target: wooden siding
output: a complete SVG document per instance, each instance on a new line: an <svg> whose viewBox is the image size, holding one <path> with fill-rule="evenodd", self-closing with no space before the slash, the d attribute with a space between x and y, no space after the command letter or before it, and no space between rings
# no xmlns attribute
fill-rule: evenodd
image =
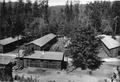
<svg viewBox="0 0 120 82"><path fill-rule="evenodd" d="M105 52L106 52L109 57L114 57L118 56L118 53L120 48L118 47L119 48L109 49L102 43L103 48Z"/></svg>
<svg viewBox="0 0 120 82"><path fill-rule="evenodd" d="M102 43L103 48L104 50L107 54L107 55L111 57L111 54L108 48Z"/></svg>
<svg viewBox="0 0 120 82"><path fill-rule="evenodd" d="M54 38L48 42L48 43L41 47L41 50L48 51L50 50L51 46L57 42L57 38L56 37Z"/></svg>
<svg viewBox="0 0 120 82"><path fill-rule="evenodd" d="M112 54L111 57L117 57L118 56L119 48L114 48L116 49L111 49L110 52Z"/></svg>
<svg viewBox="0 0 120 82"><path fill-rule="evenodd" d="M61 61L57 61L49 60L43 60L29 59L24 59L24 67L34 67L47 68L60 69L61 69Z"/></svg>
<svg viewBox="0 0 120 82"><path fill-rule="evenodd" d="M32 45L35 51L36 50L41 51L41 47L38 46L34 44L32 44Z"/></svg>
<svg viewBox="0 0 120 82"><path fill-rule="evenodd" d="M15 41L5 45L1 45L0 43L0 53L7 53L15 50L20 46L23 45L24 41L25 40L22 39ZM2 46L2 47L1 48L1 46ZM2 49L2 52L1 51Z"/></svg>
<svg viewBox="0 0 120 82"><path fill-rule="evenodd" d="M56 37L54 38L45 44L46 45L40 46L33 43L27 44L20 47L20 49L24 49L23 50L34 48L32 49L40 51L42 50L49 51L50 47L55 43L57 42L57 38Z"/></svg>
<svg viewBox="0 0 120 82"><path fill-rule="evenodd" d="M30 44L21 46L20 49L24 50L28 49L32 49L33 48L35 50L41 51L41 48L38 46L32 43Z"/></svg>
<svg viewBox="0 0 120 82"><path fill-rule="evenodd" d="M3 51L3 45L0 45L0 53L4 52Z"/></svg>

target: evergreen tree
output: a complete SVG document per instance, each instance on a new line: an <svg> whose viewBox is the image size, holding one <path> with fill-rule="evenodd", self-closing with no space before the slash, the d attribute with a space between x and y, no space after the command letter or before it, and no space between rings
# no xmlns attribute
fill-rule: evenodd
<svg viewBox="0 0 120 82"><path fill-rule="evenodd" d="M80 18L78 17L80 12L79 9L80 5L79 7L79 3L76 3L74 6L74 14L76 18Z"/></svg>
<svg viewBox="0 0 120 82"><path fill-rule="evenodd" d="M70 8L69 15L70 20L71 22L74 18L73 7L72 0L70 3L69 10Z"/></svg>
<svg viewBox="0 0 120 82"><path fill-rule="evenodd" d="M6 17L7 13L6 3L5 0L3 0L2 6L1 9L1 18L4 19Z"/></svg>
<svg viewBox="0 0 120 82"><path fill-rule="evenodd" d="M45 0L44 9L44 17L45 23L49 24L47 23L49 23L48 16L49 18L48 6L48 0Z"/></svg>
<svg viewBox="0 0 120 82"><path fill-rule="evenodd" d="M17 15L17 11L18 7L16 6L18 6L18 2L15 2L13 8L13 14L14 16Z"/></svg>
<svg viewBox="0 0 120 82"><path fill-rule="evenodd" d="M120 1L114 1L112 7L112 13L113 23L113 27L112 25L114 32L114 34L120 34L120 9L119 11L120 5Z"/></svg>
<svg viewBox="0 0 120 82"><path fill-rule="evenodd" d="M73 20L74 18L74 14L73 11L74 13L73 9L73 5L72 0L69 5L69 1L66 2L65 11L65 18L67 22L69 22Z"/></svg>
<svg viewBox="0 0 120 82"><path fill-rule="evenodd" d="M73 65L75 68L76 70L76 68L87 69L87 68L91 70L95 70L95 69L99 68L99 67L101 64L100 58L97 56L99 49L98 51L99 44L96 38L95 37L95 33L93 29L89 26L90 27L84 27L78 28L75 30L74 31L72 35L71 37L70 35L71 41L70 39L71 43L68 47L69 50L73 59Z"/></svg>
<svg viewBox="0 0 120 82"><path fill-rule="evenodd" d="M7 9L5 0L3 0L3 2L1 6L2 6L1 9L1 34L4 39L4 36L6 36L7 28L8 25L6 21L8 13L7 14Z"/></svg>
<svg viewBox="0 0 120 82"><path fill-rule="evenodd" d="M35 17L39 17L39 8L38 1L36 0L33 5L33 16Z"/></svg>
<svg viewBox="0 0 120 82"><path fill-rule="evenodd" d="M66 21L70 21L69 13L70 11L68 1L66 2L65 11L65 17Z"/></svg>
<svg viewBox="0 0 120 82"><path fill-rule="evenodd" d="M24 4L23 0L19 0L17 6L17 15L23 15L24 13Z"/></svg>
<svg viewBox="0 0 120 82"><path fill-rule="evenodd" d="M11 0L9 0L8 5L8 10L7 8L9 16L11 16L13 13L12 3Z"/></svg>
<svg viewBox="0 0 120 82"><path fill-rule="evenodd" d="M9 0L8 9L8 14L7 21L9 25L10 28L12 26L12 22L13 12L12 4L11 0Z"/></svg>
<svg viewBox="0 0 120 82"><path fill-rule="evenodd" d="M22 21L22 17L21 19L19 15L17 16L15 21L16 21L14 24L14 26L12 30L12 37L18 36L22 34L24 29L25 29L25 23L23 19Z"/></svg>
<svg viewBox="0 0 120 82"><path fill-rule="evenodd" d="M25 12L27 16L29 14L32 13L32 4L30 0L27 0L27 3L25 5Z"/></svg>
<svg viewBox="0 0 120 82"><path fill-rule="evenodd" d="M101 26L102 20L103 19L104 19L108 18L109 20L111 9L110 8L110 4L112 4L108 1L95 1L94 3L90 3L86 5L86 11L85 11L87 15L88 15L92 25L98 32L102 32Z"/></svg>
<svg viewBox="0 0 120 82"><path fill-rule="evenodd" d="M85 9L89 11L87 11L92 25L98 32L102 31L100 30L101 24L101 16L100 7L101 7L99 2L95 1L94 3L91 3L86 6L87 9ZM90 13L89 14L89 12L90 12Z"/></svg>
<svg viewBox="0 0 120 82"><path fill-rule="evenodd" d="M39 0L39 14L41 18L44 18L44 11L45 7L44 9L45 1L46 0Z"/></svg>
<svg viewBox="0 0 120 82"><path fill-rule="evenodd" d="M114 1L112 5L112 14L113 12L112 17L120 16L120 9L119 11L120 5L120 1Z"/></svg>

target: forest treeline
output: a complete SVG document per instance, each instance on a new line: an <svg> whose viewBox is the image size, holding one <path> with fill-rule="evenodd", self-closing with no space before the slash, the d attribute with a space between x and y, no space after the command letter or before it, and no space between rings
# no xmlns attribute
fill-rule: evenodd
<svg viewBox="0 0 120 82"><path fill-rule="evenodd" d="M70 1L67 1L65 6L59 9L54 9L57 7L50 7L48 1L49 0L37 0L33 3L32 4L31 0L27 0L25 4L23 1L24 0L18 0L18 2L14 2L14 3L9 0L10 1L6 3L5 0L0 4L0 38L4 38L12 36L13 37L20 35L22 35L26 37L31 36L36 37L40 37L48 33L54 33L56 34L68 36L72 34L75 29L81 27L92 26L93 29L96 30L96 33L117 34L119 34L120 28L119 29L120 23L119 25L120 17L119 19L120 13L119 9L120 7L120 1L108 2L110 1L96 1L93 3L89 3L85 5L77 3L74 3Z"/></svg>
<svg viewBox="0 0 120 82"><path fill-rule="evenodd" d="M38 25L42 25L40 23L41 21L45 23L46 24L48 24L48 18L47 16L49 15L48 4L47 0L43 0L42 2L42 0L38 2L37 0L33 3L32 4L30 0L29 0L25 3L24 4L23 0L18 0L18 2L14 2L14 3L10 1L7 4L5 1L5 0L1 3L0 14L0 37L3 38L12 36L13 37L20 35L27 36L33 36L39 34L39 30L40 32Z"/></svg>

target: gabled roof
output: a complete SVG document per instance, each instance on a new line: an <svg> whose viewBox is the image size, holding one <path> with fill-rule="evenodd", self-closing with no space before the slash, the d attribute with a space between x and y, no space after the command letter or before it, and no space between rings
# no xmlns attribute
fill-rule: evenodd
<svg viewBox="0 0 120 82"><path fill-rule="evenodd" d="M116 39L112 38L112 36L108 35L100 35L97 37L102 37L100 39L108 49L112 49L118 47L120 47L120 36L116 36L115 35Z"/></svg>
<svg viewBox="0 0 120 82"><path fill-rule="evenodd" d="M31 42L28 44L32 43L37 45L41 47L43 46L51 40L56 37L56 35L51 33L49 34L48 34L42 37Z"/></svg>
<svg viewBox="0 0 120 82"><path fill-rule="evenodd" d="M23 58L32 59L36 59L49 60L60 60L60 62L63 58L63 52L55 52L41 51L35 51L32 55L24 56L23 57ZM24 50L19 51L22 53L23 51Z"/></svg>
<svg viewBox="0 0 120 82"><path fill-rule="evenodd" d="M14 38L10 37L8 38L7 38L0 40L0 44L2 45L6 45L16 41L19 39L16 37Z"/></svg>

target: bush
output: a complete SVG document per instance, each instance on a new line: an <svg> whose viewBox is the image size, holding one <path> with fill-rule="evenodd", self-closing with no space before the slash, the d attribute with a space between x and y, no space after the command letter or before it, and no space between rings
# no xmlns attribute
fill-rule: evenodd
<svg viewBox="0 0 120 82"><path fill-rule="evenodd" d="M14 81L15 80L16 80L20 82L39 82L39 80L37 80L37 79L32 77L31 75L31 77L27 77L25 78L23 74L21 77L19 75L15 75Z"/></svg>

